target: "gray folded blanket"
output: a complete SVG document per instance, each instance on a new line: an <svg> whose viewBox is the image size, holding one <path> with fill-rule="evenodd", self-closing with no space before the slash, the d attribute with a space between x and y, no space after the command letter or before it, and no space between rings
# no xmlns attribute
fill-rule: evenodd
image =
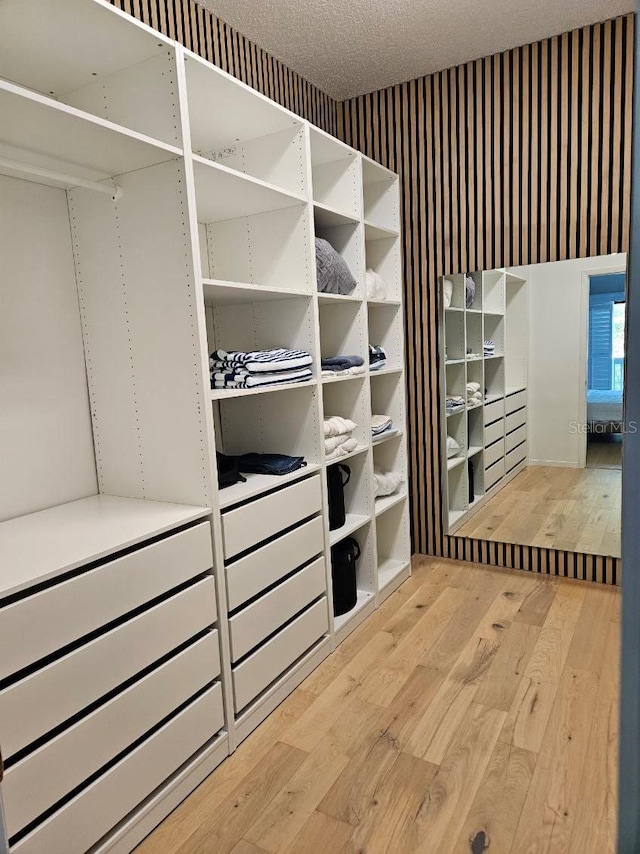
<svg viewBox="0 0 640 854"><path fill-rule="evenodd" d="M356 281L343 257L334 249L328 241L316 237L315 244L317 280L317 288L319 292L346 295L352 292L356 286Z"/></svg>

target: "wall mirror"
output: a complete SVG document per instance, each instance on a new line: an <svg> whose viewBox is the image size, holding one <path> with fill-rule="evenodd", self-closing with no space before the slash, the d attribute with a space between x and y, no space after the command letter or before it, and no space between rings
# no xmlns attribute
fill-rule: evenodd
<svg viewBox="0 0 640 854"><path fill-rule="evenodd" d="M626 255L619 254L446 276L440 279L441 464L445 531L454 536L616 557L620 557L621 477L623 433L626 279Z"/></svg>

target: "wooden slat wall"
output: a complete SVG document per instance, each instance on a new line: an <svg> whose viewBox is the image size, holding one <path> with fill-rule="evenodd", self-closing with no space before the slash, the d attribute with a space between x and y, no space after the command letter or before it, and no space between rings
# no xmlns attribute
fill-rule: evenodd
<svg viewBox="0 0 640 854"><path fill-rule="evenodd" d="M613 584L620 583L619 559L447 536L443 531L440 480L437 278L444 274L626 251L629 246L634 15L625 16L345 101L339 106L338 131L344 141L398 172L401 179L408 372L408 398L413 542L415 551Z"/></svg>
<svg viewBox="0 0 640 854"><path fill-rule="evenodd" d="M109 0L113 5L139 19L198 54L275 101L335 136L337 129L337 102L295 72L213 15L193 0Z"/></svg>

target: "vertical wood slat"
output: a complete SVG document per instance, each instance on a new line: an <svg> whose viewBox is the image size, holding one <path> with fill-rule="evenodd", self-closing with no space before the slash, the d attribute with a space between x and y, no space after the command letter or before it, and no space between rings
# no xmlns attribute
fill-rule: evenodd
<svg viewBox="0 0 640 854"><path fill-rule="evenodd" d="M443 274L629 250L634 15L630 15L480 60L338 105L339 136L401 174L401 191L413 197L404 203L404 227L413 231L403 236L406 290L409 427L410 490L413 538L415 551L611 584L620 583L620 559L454 537L443 534L440 480L440 436L437 307L437 278Z"/></svg>

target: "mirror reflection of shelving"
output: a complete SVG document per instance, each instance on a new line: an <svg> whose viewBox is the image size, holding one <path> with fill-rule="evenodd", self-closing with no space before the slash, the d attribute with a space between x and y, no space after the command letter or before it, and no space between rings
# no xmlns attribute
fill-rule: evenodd
<svg viewBox="0 0 640 854"><path fill-rule="evenodd" d="M478 508L526 465L526 400L528 337L528 304L527 281L503 269L447 276L440 280L441 297L442 395L443 428L444 486L448 530L451 534ZM467 290L466 279L470 278L474 281Z"/></svg>

